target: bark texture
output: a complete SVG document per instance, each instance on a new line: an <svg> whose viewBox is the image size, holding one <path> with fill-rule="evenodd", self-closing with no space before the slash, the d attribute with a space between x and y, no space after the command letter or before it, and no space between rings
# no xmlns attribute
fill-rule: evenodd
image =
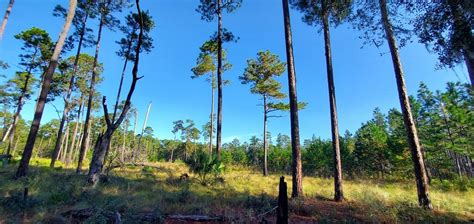
<svg viewBox="0 0 474 224"><path fill-rule="evenodd" d="M334 177L335 201L343 201L344 199L342 184L342 168L340 150L339 134L338 125L337 107L336 100L334 79L332 62L331 45L329 26L329 21L327 9L323 0L323 19L324 38L325 44L325 52L327 73L328 85L330 108L331 125L332 137L332 143L334 154Z"/></svg>
<svg viewBox="0 0 474 224"><path fill-rule="evenodd" d="M290 106L291 131L292 157L292 198L303 196L302 179L302 170L301 155L300 144L299 129L297 97L296 84L296 76L295 72L292 41L291 24L289 11L288 0L282 0L283 6L284 22L285 36L286 50L288 73L289 96Z"/></svg>
<svg viewBox="0 0 474 224"><path fill-rule="evenodd" d="M412 115L411 108L405 82L402 66L396 42L391 24L388 17L388 9L386 0L379 0L382 22L385 32L391 55L396 78L397 86L405 127L407 134L407 140L411 151L416 180L417 190L419 205L431 210L432 208L431 202L429 198L429 192L428 181L422 153L414 120Z"/></svg>
<svg viewBox="0 0 474 224"><path fill-rule="evenodd" d="M6 26L7 23L13 6L14 2L14 0L10 0L5 13L2 23L0 27L0 41L3 37Z"/></svg>
<svg viewBox="0 0 474 224"><path fill-rule="evenodd" d="M50 87L53 75L58 63L59 56L61 52L71 25L73 19L75 14L75 10L77 5L77 0L69 0L69 7L65 23L63 28L60 34L57 42L52 56L46 73L44 77L40 94L38 101L36 105L34 117L32 122L20 163L18 169L16 173L16 179L27 175L28 168L37 134L39 129L41 120L46 102L46 100Z"/></svg>

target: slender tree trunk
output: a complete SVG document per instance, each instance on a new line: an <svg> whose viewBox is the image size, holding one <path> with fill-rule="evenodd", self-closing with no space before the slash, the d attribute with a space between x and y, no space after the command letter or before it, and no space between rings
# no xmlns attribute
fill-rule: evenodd
<svg viewBox="0 0 474 224"><path fill-rule="evenodd" d="M100 47L100 44L105 17L103 13L100 19L97 39L96 44L95 54L93 64L92 75L89 90L87 109L86 114L84 131L79 154L78 165L76 169L76 173L80 173L82 168L83 162L85 155L87 144L85 140L89 138L89 130L90 120L92 108L92 102L95 90L95 85L97 73L99 51Z"/></svg>
<svg viewBox="0 0 474 224"><path fill-rule="evenodd" d="M64 106L63 113L58 131L57 136L57 140L55 145L55 149L53 151L50 167L54 167L58 155L60 144L59 140L61 139L62 134L64 127L65 121L70 108L70 104L72 92L74 85L75 81L75 77L77 74L77 70L84 37L88 18L88 14L86 14L83 21L81 31L82 29L81 34L79 38L77 51L73 66L73 72L70 78L68 88L66 92L66 96L64 98Z"/></svg>
<svg viewBox="0 0 474 224"><path fill-rule="evenodd" d="M134 150L134 153L132 155L132 161L135 161L136 157L139 157L141 152L141 141L143 137L144 131L146 127L149 114L151 107L151 102L150 102L148 107L147 110L144 122L142 128L142 130L140 136L138 140L137 150Z"/></svg>
<svg viewBox="0 0 474 224"><path fill-rule="evenodd" d="M70 126L68 123L66 129L65 139L63 147L63 150L61 156L61 160L65 165L66 159L66 157L68 153L69 136L70 134Z"/></svg>
<svg viewBox="0 0 474 224"><path fill-rule="evenodd" d="M62 139L61 140L61 144L59 148L57 160L58 158L60 161L61 156L64 152L64 147L65 149L64 145L66 141L66 135L63 135ZM65 127L68 127L68 123L64 124L67 126ZM68 133L68 131L65 132Z"/></svg>
<svg viewBox="0 0 474 224"><path fill-rule="evenodd" d="M6 26L8 20L14 3L14 0L10 0L6 11L1 25L0 28L0 41L3 37Z"/></svg>
<svg viewBox="0 0 474 224"><path fill-rule="evenodd" d="M9 137L9 142L7 152L7 154L10 154L11 148L13 144L14 137L19 120L22 109L25 103L25 99L28 89L28 85L29 85L32 74L33 66L29 66L27 70L27 74L24 83L24 85L21 90L20 95L18 99L18 103L16 111L13 118L13 121L10 127L5 136L5 137ZM36 58L36 55L38 51L36 48L32 58Z"/></svg>
<svg viewBox="0 0 474 224"><path fill-rule="evenodd" d="M126 140L126 136L128 125L128 121L127 119L125 126L123 130L123 139L121 153L121 162L124 162L125 156L124 158L125 150Z"/></svg>
<svg viewBox="0 0 474 224"><path fill-rule="evenodd" d="M429 198L429 188L423 157L421 150L417 132L412 114L408 95L405 83L403 71L398 49L391 25L388 16L388 12L386 0L379 0L382 22L386 35L390 50L397 83L398 92L407 135L408 144L411 150L412 158L414 165L417 186L418 200L420 205L427 209L433 209Z"/></svg>
<svg viewBox="0 0 474 224"><path fill-rule="evenodd" d="M114 107L114 111L112 121L113 123L115 120L115 119L118 107L119 102L122 89L123 83L124 78L126 69L127 67L129 52L131 51L131 43L128 47L127 56L126 54L125 59L121 75L121 77L117 94L116 101Z"/></svg>
<svg viewBox="0 0 474 224"><path fill-rule="evenodd" d="M78 131L80 120L83 103L83 100L81 96L80 104L77 113L76 121L72 137L72 141L71 141L69 153L68 153L66 161L66 167L70 167L69 166L72 161L74 152L74 147Z"/></svg>
<svg viewBox="0 0 474 224"><path fill-rule="evenodd" d="M325 46L326 66L327 70L328 88L329 92L330 112L331 121L332 139L332 143L334 154L334 175L335 201L339 202L344 200L343 190L342 183L342 168L340 150L339 135L338 124L337 109L335 88L333 72L331 46L328 13L323 0L323 23Z"/></svg>
<svg viewBox="0 0 474 224"><path fill-rule="evenodd" d="M75 14L75 10L77 5L77 0L70 0L70 2L66 20L57 42L52 56L46 73L42 85L41 92L40 96L36 105L34 116L22 156L19 167L16 174L16 178L26 176L28 170L29 164L30 159L32 154L33 148L40 125L41 120L46 102L46 100L50 87L53 75L58 63L59 56L61 52L70 27Z"/></svg>
<svg viewBox="0 0 474 224"><path fill-rule="evenodd" d="M302 179L302 170L301 155L300 144L299 131L298 110L298 106L296 86L296 77L294 65L293 50L292 42L291 25L289 11L288 0L282 0L283 6L285 36L286 50L288 73L289 94L290 108L291 128L292 150L292 197L297 198L295 197L303 196Z"/></svg>
<svg viewBox="0 0 474 224"><path fill-rule="evenodd" d="M217 120L217 126L216 147L217 157L220 161L221 156L222 124L222 103L223 105L222 98L222 90L223 86L222 73L222 37L222 17L221 0L217 0L217 5L218 25L217 38L218 50L217 59L218 57L217 64L218 64L217 69L218 91L218 97Z"/></svg>
<svg viewBox="0 0 474 224"><path fill-rule="evenodd" d="M267 165L268 157L268 148L267 143L268 145L267 138L267 102L266 95L263 95L263 99L264 103L263 104L264 111L263 115L264 113L263 136L263 142L264 158L263 171L263 175L266 176L268 175L268 163Z"/></svg>
<svg viewBox="0 0 474 224"><path fill-rule="evenodd" d="M41 136L39 145L37 150L34 156L34 158L37 158L39 153L42 151L42 146L44 138L44 136Z"/></svg>
<svg viewBox="0 0 474 224"><path fill-rule="evenodd" d="M213 120L214 114L214 76L212 73L211 82L211 104L210 121L209 142L209 152L212 156L213 147L213 143L212 145L213 139L213 134L214 122L213 124L214 118Z"/></svg>

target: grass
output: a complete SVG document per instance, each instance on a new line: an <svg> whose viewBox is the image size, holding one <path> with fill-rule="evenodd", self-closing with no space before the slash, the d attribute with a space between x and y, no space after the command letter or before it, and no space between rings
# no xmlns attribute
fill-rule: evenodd
<svg viewBox="0 0 474 224"><path fill-rule="evenodd" d="M16 164L0 167L0 223L44 222L49 223L59 220L65 222L70 221L61 216L65 211L89 208L94 208L96 215L81 221L94 223L107 221L100 211L111 211L121 213L124 222L134 222L134 215L147 213L163 217L168 214L200 214L224 216L226 220L240 223L259 222L264 216L269 222L274 222L275 212L271 212L263 216L258 216L275 207L277 202L279 174L264 177L257 171L240 167L229 167L224 176L225 182L203 187L192 174L189 180L182 180L179 175L190 172L183 163L154 163L152 167L129 167L112 170L107 182L103 182L94 189L85 186L85 176L75 174L73 169L50 169L48 159L33 159L28 179L13 180ZM440 184L435 184L430 192L435 211L426 211L418 207L414 182L398 181L357 180L344 182L344 192L347 200L342 203L333 203L333 184L331 179L303 177L304 198L290 201L291 221L295 223L302 222L312 223L316 221L325 222L410 222L445 223L468 222L474 220L474 190L468 185L460 190ZM29 188L29 199L25 202L22 195L25 187ZM291 190L291 176L285 176L290 192Z"/></svg>

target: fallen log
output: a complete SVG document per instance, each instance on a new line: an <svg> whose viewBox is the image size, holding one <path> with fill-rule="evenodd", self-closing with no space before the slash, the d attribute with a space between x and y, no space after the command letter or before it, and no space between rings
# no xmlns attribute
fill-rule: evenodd
<svg viewBox="0 0 474 224"><path fill-rule="evenodd" d="M220 216L216 216L212 217L213 216L199 215L169 215L165 217L167 218L166 219L171 220L190 221L196 221L200 222L209 221L224 221L224 217Z"/></svg>

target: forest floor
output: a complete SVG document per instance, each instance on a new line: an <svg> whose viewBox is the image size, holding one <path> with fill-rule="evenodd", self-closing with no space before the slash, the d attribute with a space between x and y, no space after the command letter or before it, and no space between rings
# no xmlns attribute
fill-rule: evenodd
<svg viewBox="0 0 474 224"><path fill-rule="evenodd" d="M32 159L28 178L20 180L13 180L17 164L11 164L0 167L0 223L110 223L119 213L122 223L191 223L172 219L173 215L205 215L209 217L218 217L222 220L213 222L236 223L258 223L265 219L268 223L274 223L276 215L274 209L277 203L279 175L262 176L259 171L236 167L228 167L221 181L208 186L203 185L192 175L187 179L179 178L182 174L190 172L183 163L154 163L147 166L139 166L114 169L106 180L93 189L85 185L85 174L75 174L73 169L49 169L47 159ZM436 185L431 188L430 194L435 211L427 211L417 206L416 191L413 182L405 181L348 180L344 181L345 202L337 203L333 201L333 186L332 179L304 177L303 182L305 198L290 200L290 223L340 222L429 223L469 223L474 221L474 190L471 183L462 189L455 189L441 185ZM291 177L285 175L289 190L291 193ZM25 187L29 188L26 202L23 196Z"/></svg>

